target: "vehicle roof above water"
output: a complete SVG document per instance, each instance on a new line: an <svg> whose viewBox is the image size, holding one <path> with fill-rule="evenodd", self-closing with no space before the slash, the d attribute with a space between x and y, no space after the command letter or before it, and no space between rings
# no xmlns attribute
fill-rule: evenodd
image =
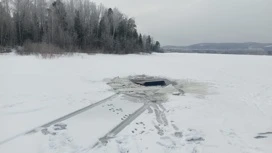
<svg viewBox="0 0 272 153"><path fill-rule="evenodd" d="M142 76L138 76L134 78L131 78L130 81L134 82L132 83L143 85L152 83L156 84L157 83L159 85L166 86L172 84L172 82L167 79L163 78L156 77Z"/></svg>

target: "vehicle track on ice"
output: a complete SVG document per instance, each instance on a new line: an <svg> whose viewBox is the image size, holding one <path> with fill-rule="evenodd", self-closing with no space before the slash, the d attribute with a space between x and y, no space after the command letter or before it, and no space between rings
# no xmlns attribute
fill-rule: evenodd
<svg viewBox="0 0 272 153"><path fill-rule="evenodd" d="M92 146L83 150L84 151L88 151L93 149L98 146L102 144L107 144L108 140L112 138L113 138L125 128L131 123L145 111L153 104L151 102L147 102L149 103L146 103L132 114L126 119L119 124L104 136L99 139L99 141Z"/></svg>
<svg viewBox="0 0 272 153"><path fill-rule="evenodd" d="M66 120L78 115L87 111L104 103L118 96L120 94L118 93L115 94L110 96L100 101L90 105L78 110L68 114L64 116L49 122L37 127L30 130L16 135L5 140L1 141L0 140L0 145L2 145L11 141L21 136L37 132L41 129L44 128L50 127L50 126L55 124Z"/></svg>

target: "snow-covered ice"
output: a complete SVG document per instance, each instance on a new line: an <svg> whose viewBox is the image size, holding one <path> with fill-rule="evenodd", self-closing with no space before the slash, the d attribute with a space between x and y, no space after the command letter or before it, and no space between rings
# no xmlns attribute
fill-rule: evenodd
<svg viewBox="0 0 272 153"><path fill-rule="evenodd" d="M264 56L183 54L122 55L92 55L78 54L73 56L50 59L41 59L34 56L18 56L12 53L0 55L0 138L0 152L11 153L25 152L30 153L72 153L76 152L83 153L103 153L107 152L114 153L126 152L133 153L173 152L204 153L218 152L223 153L272 153L272 132L272 57ZM149 108L117 134L102 145L95 145L102 138L119 124L144 105L145 102L140 102L136 99L130 98L122 94L96 107L62 122L46 128L41 128L36 133L25 134L23 133L79 109L111 96L115 92L106 84L108 80L117 77L125 77L142 74L163 77L175 80L180 80L186 95L176 95L168 94L167 102L151 104Z"/></svg>

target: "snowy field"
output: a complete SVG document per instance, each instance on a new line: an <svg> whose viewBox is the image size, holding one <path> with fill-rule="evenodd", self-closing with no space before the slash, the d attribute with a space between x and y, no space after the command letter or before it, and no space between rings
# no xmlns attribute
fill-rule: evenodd
<svg viewBox="0 0 272 153"><path fill-rule="evenodd" d="M272 57L264 56L207 55L197 54L164 54L142 55L92 55L78 54L73 56L50 59L42 59L35 56L18 56L12 53L0 55L0 153L7 153L138 153L272 153ZM176 96L169 94L166 102L159 104L147 104L143 101L121 94L117 95L107 84L107 80L117 77L125 77L141 74L164 77L176 80L183 80L185 95ZM43 125L77 110L98 102L113 95L112 97L90 109L65 119L59 123L52 123L47 126Z"/></svg>

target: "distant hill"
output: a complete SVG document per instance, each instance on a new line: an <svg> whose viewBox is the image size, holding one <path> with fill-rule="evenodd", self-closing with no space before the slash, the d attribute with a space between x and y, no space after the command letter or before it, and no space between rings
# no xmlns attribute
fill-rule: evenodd
<svg viewBox="0 0 272 153"><path fill-rule="evenodd" d="M227 54L245 54L264 55L272 55L272 43L261 43L251 42L248 42L244 43L201 43L188 46L164 46L163 49L166 52L172 52L191 53L208 53Z"/></svg>

